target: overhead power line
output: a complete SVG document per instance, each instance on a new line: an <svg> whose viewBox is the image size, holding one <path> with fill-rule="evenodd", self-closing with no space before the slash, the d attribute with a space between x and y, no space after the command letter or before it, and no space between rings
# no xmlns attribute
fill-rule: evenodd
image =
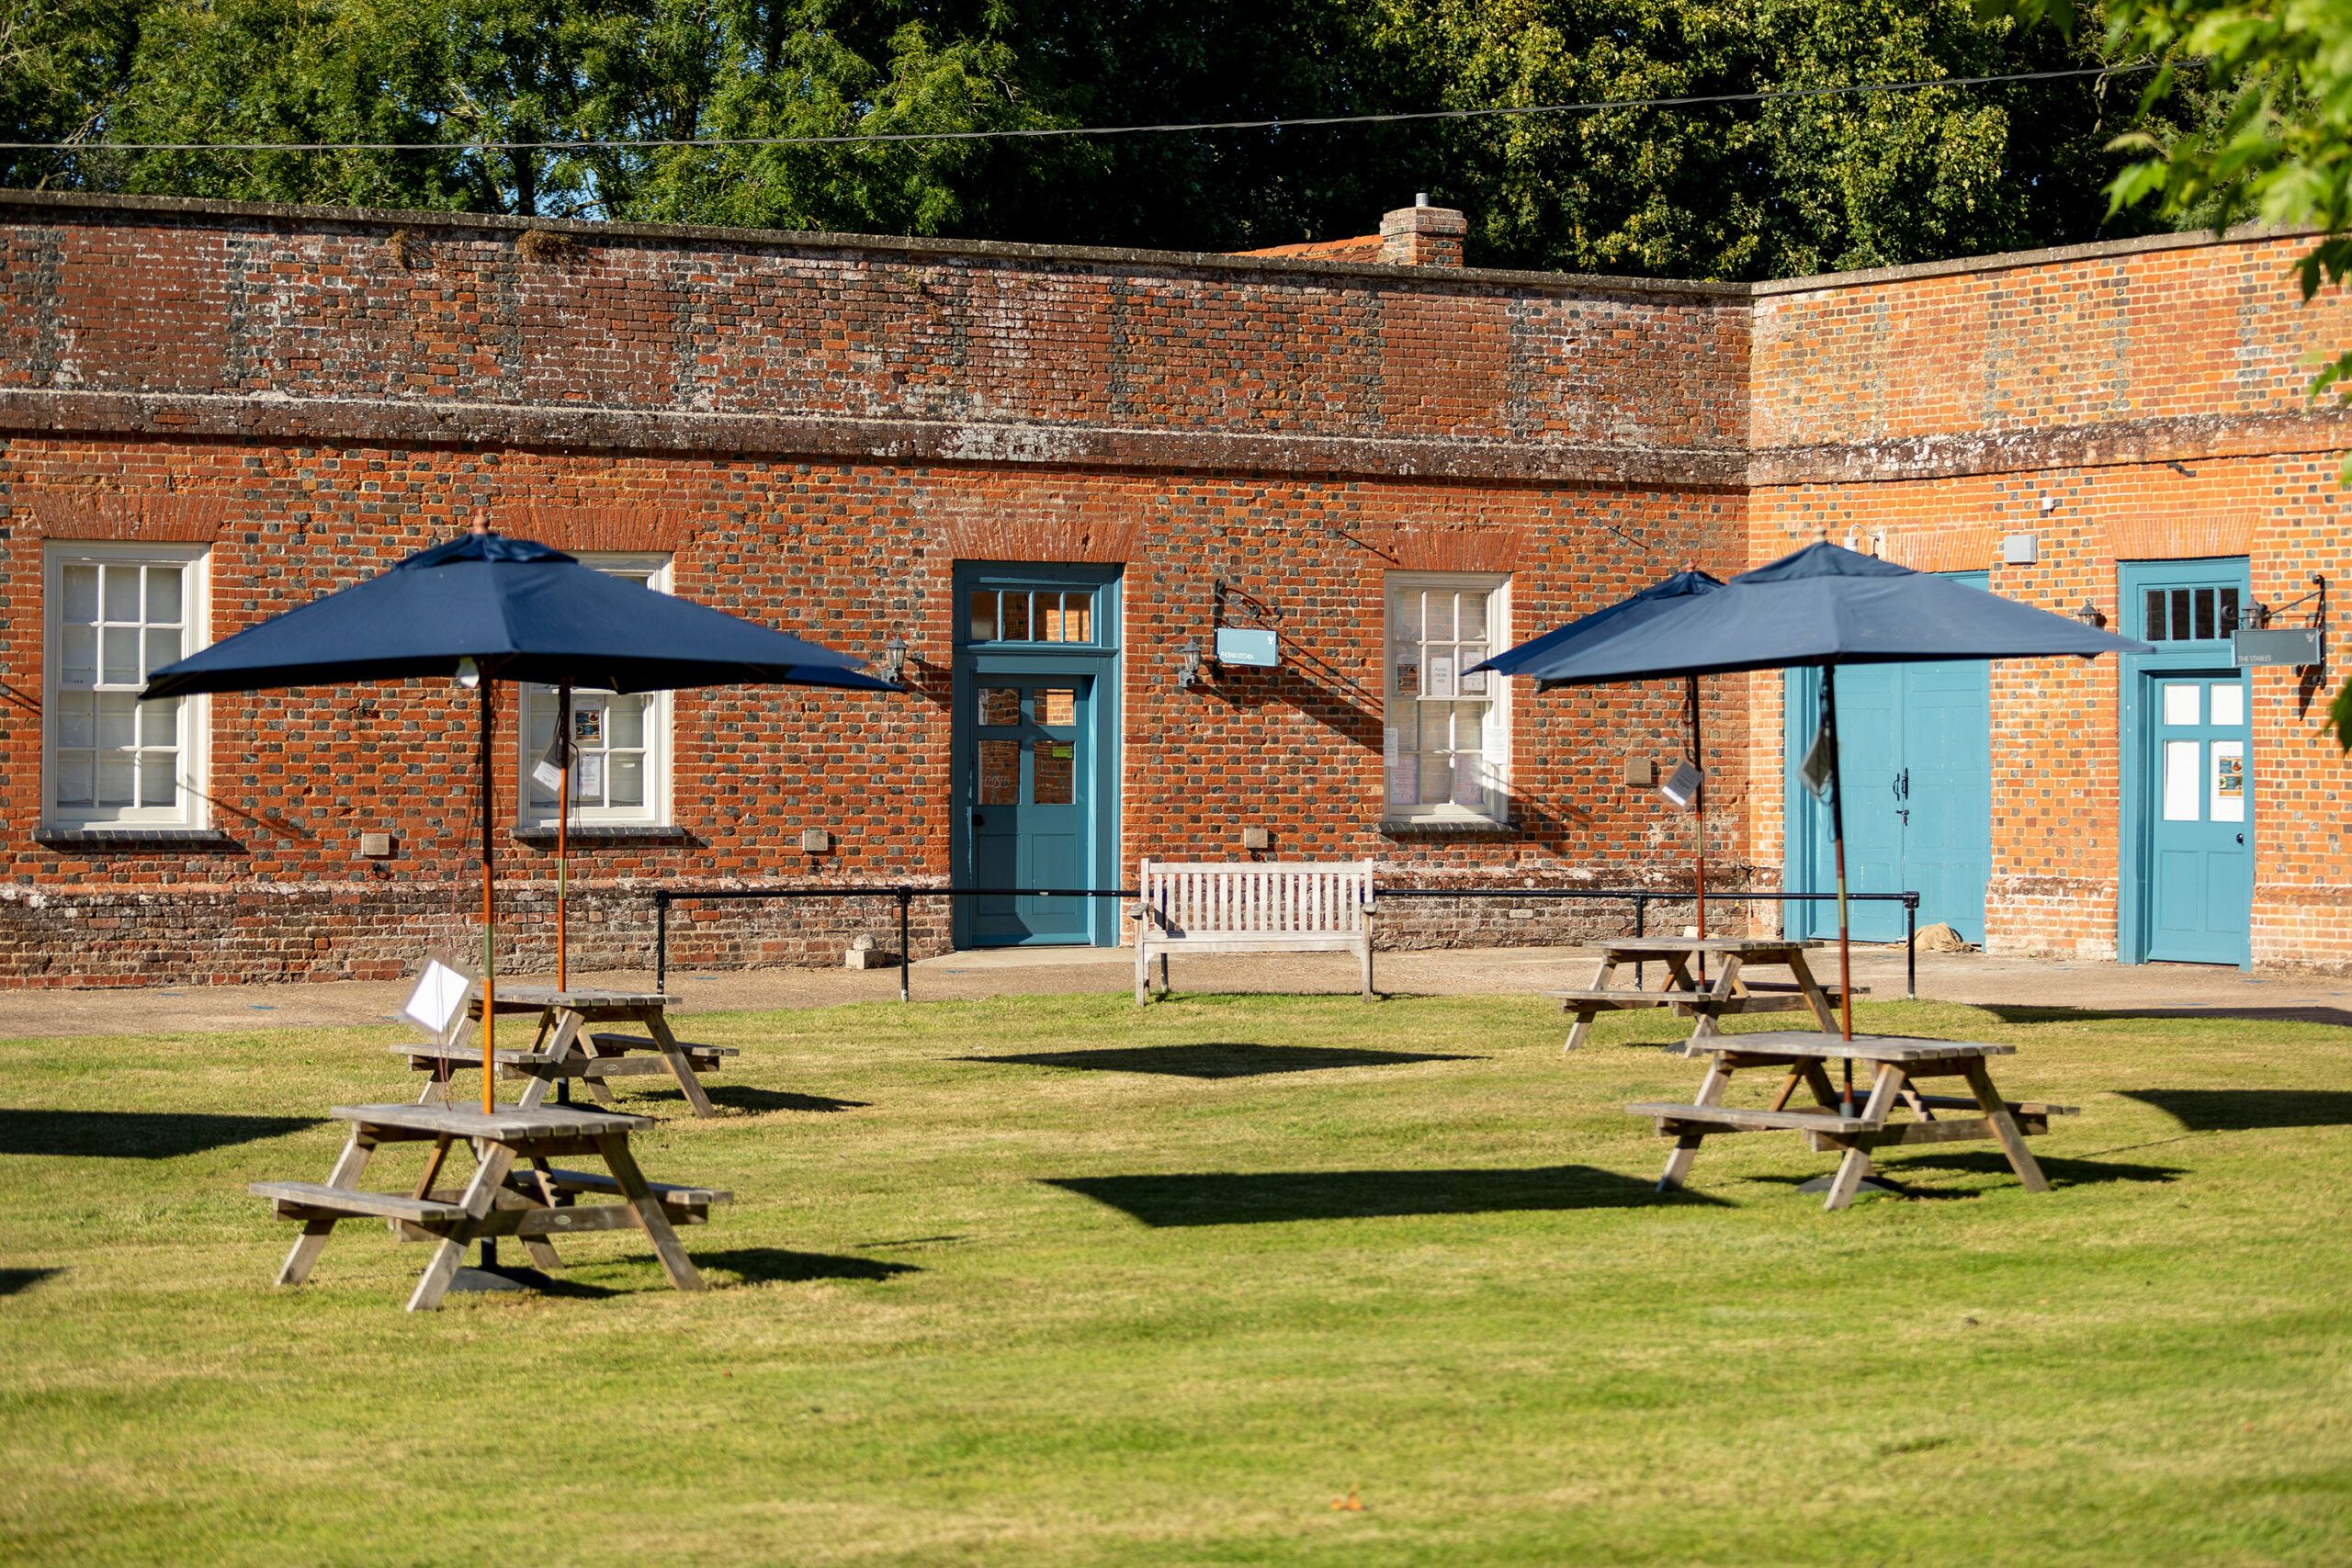
<svg viewBox="0 0 2352 1568"><path fill-rule="evenodd" d="M2154 62L2114 67L2092 67L1865 84L1555 104L1207 121L952 130L863 132L823 135L672 139L648 138L437 141L233 141L230 142L0 141L0 151L165 152L584 152L627 150L759 148L1102 137L1555 116L1626 109L1671 109L1793 99L1836 97L2056 81L2137 73L2154 69Z"/></svg>

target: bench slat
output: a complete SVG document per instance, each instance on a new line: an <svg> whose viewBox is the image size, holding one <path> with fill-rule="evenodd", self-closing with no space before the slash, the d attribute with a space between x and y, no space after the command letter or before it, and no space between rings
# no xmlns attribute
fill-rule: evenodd
<svg viewBox="0 0 2352 1568"><path fill-rule="evenodd" d="M1690 1125L1715 1123L1731 1130L1792 1130L1838 1133L1870 1132L1881 1125L1859 1117L1845 1117L1827 1112L1806 1112L1658 1102L1635 1102L1625 1107L1629 1112L1656 1118L1661 1122Z"/></svg>
<svg viewBox="0 0 2352 1568"><path fill-rule="evenodd" d="M276 1201L281 1207L358 1216L401 1220L418 1224L444 1224L467 1217L460 1205L394 1194L341 1189L320 1183L295 1181L257 1181L249 1184L249 1193Z"/></svg>

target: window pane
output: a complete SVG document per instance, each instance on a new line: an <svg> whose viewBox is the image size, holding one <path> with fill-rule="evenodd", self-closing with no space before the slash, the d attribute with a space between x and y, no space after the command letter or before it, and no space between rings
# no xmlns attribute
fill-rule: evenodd
<svg viewBox="0 0 2352 1568"><path fill-rule="evenodd" d="M1401 643L1418 642L1422 637L1421 603L1423 594L1414 590L1400 590L1396 593L1393 621L1396 639Z"/></svg>
<svg viewBox="0 0 2352 1568"><path fill-rule="evenodd" d="M99 754L97 803L100 807L127 807L132 806L134 790L134 773L132 753L109 753Z"/></svg>
<svg viewBox="0 0 2352 1568"><path fill-rule="evenodd" d="M2165 609L2166 596L2163 591L2151 589L2145 592L2144 639L2154 641L2168 640Z"/></svg>
<svg viewBox="0 0 2352 1568"><path fill-rule="evenodd" d="M2220 589L2220 630L2222 636L2229 636L2238 628L2240 613L2238 591L2233 587Z"/></svg>
<svg viewBox="0 0 2352 1568"><path fill-rule="evenodd" d="M526 773L547 750L553 738L557 710L557 697L552 692L526 687L523 721L525 729L524 744L528 755L525 770Z"/></svg>
<svg viewBox="0 0 2352 1568"><path fill-rule="evenodd" d="M1081 643L1093 641L1091 625L1092 594L1083 592L1071 592L1064 596L1065 626L1065 641Z"/></svg>
<svg viewBox="0 0 2352 1568"><path fill-rule="evenodd" d="M1474 757L1465 756L1456 759L1453 804L1479 812L1486 810L1487 799L1480 765Z"/></svg>
<svg viewBox="0 0 2352 1568"><path fill-rule="evenodd" d="M2196 726L2201 722L2200 704L2201 687L2194 682L2170 682L2164 685L2162 704L2163 713L2162 723L2170 726Z"/></svg>
<svg viewBox="0 0 2352 1568"><path fill-rule="evenodd" d="M1018 688L984 686L979 688L978 721L982 726L1017 726L1021 720L1021 694Z"/></svg>
<svg viewBox="0 0 2352 1568"><path fill-rule="evenodd" d="M1453 764L1451 758L1443 755L1424 755L1420 760L1419 781L1419 800L1426 803L1442 803L1449 799L1452 794Z"/></svg>
<svg viewBox="0 0 2352 1568"><path fill-rule="evenodd" d="M2162 787L2163 819L2172 821L2196 821L2199 819L2199 758L2201 743L2193 739L2165 742Z"/></svg>
<svg viewBox="0 0 2352 1568"><path fill-rule="evenodd" d="M164 750L141 753L139 764L140 805L144 807L171 807L176 804L176 751Z"/></svg>
<svg viewBox="0 0 2352 1568"><path fill-rule="evenodd" d="M145 747L175 747L177 743L177 724L181 699L170 698L138 705L140 741Z"/></svg>
<svg viewBox="0 0 2352 1568"><path fill-rule="evenodd" d="M618 749L641 750L645 744L645 711L650 698L641 695L618 695L607 703L608 746Z"/></svg>
<svg viewBox="0 0 2352 1568"><path fill-rule="evenodd" d="M101 748L128 750L136 744L136 699L129 694L107 694L97 697L98 721L98 743Z"/></svg>
<svg viewBox="0 0 2352 1568"><path fill-rule="evenodd" d="M1067 805L1074 802L1074 742L1049 741L1035 744L1033 755L1033 802L1039 805Z"/></svg>
<svg viewBox="0 0 2352 1568"><path fill-rule="evenodd" d="M146 569L145 581L146 597L145 618L149 623L158 625L176 625L182 619L182 569L152 565Z"/></svg>
<svg viewBox="0 0 2352 1568"><path fill-rule="evenodd" d="M2216 741L2211 746L2212 782L2210 819L2218 822L2243 822L2245 818L2245 785L2244 741Z"/></svg>
<svg viewBox="0 0 2352 1568"><path fill-rule="evenodd" d="M1035 694L1035 716L1038 723L1051 727L1065 727L1076 724L1075 709L1076 691L1070 688L1047 687L1039 689Z"/></svg>
<svg viewBox="0 0 2352 1568"><path fill-rule="evenodd" d="M2237 727L2245 724L2245 687L2241 682L2233 681L2213 684L2211 690L2211 723L2216 727Z"/></svg>
<svg viewBox="0 0 2352 1568"><path fill-rule="evenodd" d="M2212 640L2216 636L2216 593L2213 589L2198 590L2193 596L2196 617L2196 636L2199 640Z"/></svg>
<svg viewBox="0 0 2352 1568"><path fill-rule="evenodd" d="M67 622L94 623L98 619L98 571L96 566L85 564L68 564L62 568L62 618Z"/></svg>
<svg viewBox="0 0 2352 1568"><path fill-rule="evenodd" d="M1017 804L1019 795L1020 742L1013 740L983 740L978 743L978 804L984 806Z"/></svg>
<svg viewBox="0 0 2352 1568"><path fill-rule="evenodd" d="M1409 645L1396 650L1392 671L1392 689L1396 695L1402 697L1417 696L1421 689L1419 645Z"/></svg>
<svg viewBox="0 0 2352 1568"><path fill-rule="evenodd" d="M1001 595L1000 637L1005 641L1024 641L1030 639L1029 593L1023 592L1006 591Z"/></svg>
<svg viewBox="0 0 2352 1568"><path fill-rule="evenodd" d="M1408 752L1390 760L1387 768L1388 788L1387 800L1390 807L1410 807L1418 802L1419 761Z"/></svg>
<svg viewBox="0 0 2352 1568"><path fill-rule="evenodd" d="M2169 620L2171 639L2185 640L2191 637L2193 622L2190 605L2191 592L2186 588L2172 590Z"/></svg>
<svg viewBox="0 0 2352 1568"><path fill-rule="evenodd" d="M149 628L144 634L145 660L141 672L143 677L177 661L181 656L181 631L175 627Z"/></svg>
<svg viewBox="0 0 2352 1568"><path fill-rule="evenodd" d="M972 641L992 641L998 639L997 593L993 591L974 591L969 596L968 639Z"/></svg>
<svg viewBox="0 0 2352 1568"><path fill-rule="evenodd" d="M1451 640L1455 635L1455 594L1442 592L1431 592L1423 595L1424 614L1423 637L1431 641Z"/></svg>
<svg viewBox="0 0 2352 1568"><path fill-rule="evenodd" d="M1460 622L1457 635L1464 639L1484 639L1487 634L1487 599L1485 593L1462 595L1460 604Z"/></svg>
<svg viewBox="0 0 2352 1568"><path fill-rule="evenodd" d="M61 751L55 764L55 780L58 804L62 807L88 807L92 803L92 777L94 760L89 751Z"/></svg>
<svg viewBox="0 0 2352 1568"><path fill-rule="evenodd" d="M1408 752L1419 750L1419 729L1421 705L1414 701L1398 698L1391 700L1387 707L1386 725L1396 737L1396 747L1397 750Z"/></svg>
<svg viewBox="0 0 2352 1568"><path fill-rule="evenodd" d="M95 628L85 626L67 626L62 632L59 677L61 685L85 689L94 685L96 680L96 655L97 633Z"/></svg>
<svg viewBox="0 0 2352 1568"><path fill-rule="evenodd" d="M1459 667L1458 688L1464 694L1485 694L1489 690L1490 674L1487 671L1471 672L1471 667L1483 661L1488 655L1485 645L1465 643L1459 649Z"/></svg>
<svg viewBox="0 0 2352 1568"><path fill-rule="evenodd" d="M1062 634L1061 596L1054 593L1037 593L1035 597L1036 621L1035 635L1037 640L1057 642L1064 640Z"/></svg>
<svg viewBox="0 0 2352 1568"><path fill-rule="evenodd" d="M95 744L95 698L87 694L64 693L58 697L55 710L58 722L57 739L61 746L85 749Z"/></svg>
<svg viewBox="0 0 2352 1568"><path fill-rule="evenodd" d="M136 684L140 681L141 631L136 626L109 626L104 627L101 632L102 678L107 684Z"/></svg>
<svg viewBox="0 0 2352 1568"><path fill-rule="evenodd" d="M1449 741L1453 750L1476 753L1482 749L1482 727L1489 705L1484 702L1459 702L1451 705L1454 727Z"/></svg>
<svg viewBox="0 0 2352 1568"><path fill-rule="evenodd" d="M643 761L640 755L633 753L614 753L608 760L606 773L606 804L615 807L639 807L644 805Z"/></svg>
<svg viewBox="0 0 2352 1568"><path fill-rule="evenodd" d="M141 617L140 568L132 565L108 565L103 568L105 619L110 622L136 623Z"/></svg>

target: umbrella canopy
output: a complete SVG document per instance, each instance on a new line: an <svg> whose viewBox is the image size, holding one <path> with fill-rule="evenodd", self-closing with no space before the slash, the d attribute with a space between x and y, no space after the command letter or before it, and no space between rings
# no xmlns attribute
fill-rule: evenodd
<svg viewBox="0 0 2352 1568"><path fill-rule="evenodd" d="M1944 661L2153 651L2149 645L1980 590L1823 542L1734 578L1720 590L1641 617L1621 616L1620 626L1547 661L1544 678L1554 686L1808 666L1824 670L1824 736L1827 742L1832 835L1837 862L1842 1032L1851 1038L1850 960L1836 727L1835 669L1841 664Z"/></svg>
<svg viewBox="0 0 2352 1568"><path fill-rule="evenodd" d="M1696 569L1680 571L1633 594L1507 650L1471 669L1535 678L1540 692L1563 684L1549 674L1555 668L1574 669L1577 657L1588 649L1724 587L1721 580ZM1703 784L1691 799L1695 841L1693 865L1698 934L1707 936ZM1692 768L1704 773L1698 676L1689 677L1690 758ZM1701 974L1704 975L1704 954L1700 955Z"/></svg>
<svg viewBox="0 0 2352 1568"><path fill-rule="evenodd" d="M492 534L478 516L472 533L409 558L378 576L261 623L150 675L141 700L213 692L253 691L439 676L479 686L483 947L483 1109L493 1108L496 750L492 682L502 681L635 693L718 684L785 683L880 691L901 689L859 671L859 660L794 637L610 576L542 544Z"/></svg>
<svg viewBox="0 0 2352 1568"><path fill-rule="evenodd" d="M151 675L142 698L452 675L464 659L495 679L634 693L719 684L786 683L874 690L898 689L858 670L861 661L792 636L611 576L537 542L478 532L412 556L382 574L248 628Z"/></svg>
<svg viewBox="0 0 2352 1568"><path fill-rule="evenodd" d="M1561 683L1550 674L1555 666L1573 670L1575 657L1608 638L1680 606L1692 598L1714 592L1724 586L1721 581L1702 570L1690 570L1674 574L1631 595L1512 648L1471 669L1535 678L1541 691Z"/></svg>

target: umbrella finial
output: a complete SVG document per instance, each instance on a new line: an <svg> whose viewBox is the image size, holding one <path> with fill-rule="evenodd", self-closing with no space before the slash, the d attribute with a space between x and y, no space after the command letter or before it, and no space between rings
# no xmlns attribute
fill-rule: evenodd
<svg viewBox="0 0 2352 1568"><path fill-rule="evenodd" d="M469 524L469 531L471 535L483 536L493 532L490 525L489 518L485 509L476 508Z"/></svg>

